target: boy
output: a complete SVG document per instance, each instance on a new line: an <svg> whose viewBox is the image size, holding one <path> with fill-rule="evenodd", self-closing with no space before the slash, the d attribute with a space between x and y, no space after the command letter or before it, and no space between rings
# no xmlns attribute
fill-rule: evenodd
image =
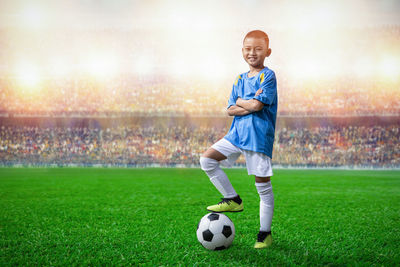
<svg viewBox="0 0 400 267"><path fill-rule="evenodd" d="M228 103L227 113L234 117L231 127L227 135L209 148L200 158L201 169L205 171L213 184L223 196L222 201L215 205L207 207L208 212L238 212L243 211L243 202L232 186L227 176L219 167L220 162L231 166L240 155L244 154L249 175L255 175L255 183L260 199L260 228L254 248L265 248L271 245L272 241L271 232L271 226L274 204L274 200L270 178L272 174L271 160L274 139L277 108L277 88L275 75L273 71L264 66L264 60L271 54L268 35L262 31L256 30L248 33L244 38L242 52L244 60L248 63L250 71L239 75L234 83Z"/></svg>

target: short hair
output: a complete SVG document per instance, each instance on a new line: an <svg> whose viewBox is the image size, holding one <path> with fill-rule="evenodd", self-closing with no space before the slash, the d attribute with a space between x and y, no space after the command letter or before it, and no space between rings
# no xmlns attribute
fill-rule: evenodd
<svg viewBox="0 0 400 267"><path fill-rule="evenodd" d="M269 39L268 35L264 32L260 30L254 30L249 32L248 32L243 40L243 42L244 42L246 38L261 38L265 40L268 48L269 46Z"/></svg>

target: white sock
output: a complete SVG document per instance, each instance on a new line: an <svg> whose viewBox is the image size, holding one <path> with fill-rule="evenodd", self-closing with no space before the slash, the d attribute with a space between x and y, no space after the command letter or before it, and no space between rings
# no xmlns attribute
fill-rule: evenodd
<svg viewBox="0 0 400 267"><path fill-rule="evenodd" d="M213 159L209 158L201 157L200 160L201 167L205 172L210 179L210 180L217 189L223 196L225 198L232 198L236 196L237 196L237 194L233 187L224 171L219 167L219 162Z"/></svg>
<svg viewBox="0 0 400 267"><path fill-rule="evenodd" d="M271 226L273 214L274 204L274 199L271 182L270 181L266 183L255 183L258 193L260 197L260 231L264 231L268 232L271 231Z"/></svg>

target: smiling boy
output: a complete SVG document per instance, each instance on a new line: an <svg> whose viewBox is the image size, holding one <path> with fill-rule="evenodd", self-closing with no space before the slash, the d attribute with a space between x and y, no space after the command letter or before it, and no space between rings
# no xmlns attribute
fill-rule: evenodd
<svg viewBox="0 0 400 267"><path fill-rule="evenodd" d="M274 205L274 200L270 178L273 174L272 171L271 162L275 130L277 107L277 87L275 73L264 65L264 59L271 54L268 35L262 31L256 30L248 33L244 38L242 52L244 60L248 63L250 70L238 76L234 83L228 103L227 114L234 117L229 132L220 140L211 146L200 158L201 169L205 171L213 184L223 196L222 201L215 205L210 206L206 209L213 212L238 212L243 211L243 203L240 197L236 192L225 173L219 166L220 162L229 166L233 164L241 154L244 154L249 175L254 175L256 188L260 197L260 228L254 248L266 248L272 244L271 227Z"/></svg>

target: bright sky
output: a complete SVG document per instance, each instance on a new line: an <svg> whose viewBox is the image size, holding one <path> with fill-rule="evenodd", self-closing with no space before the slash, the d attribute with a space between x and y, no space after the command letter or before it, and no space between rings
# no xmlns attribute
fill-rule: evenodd
<svg viewBox="0 0 400 267"><path fill-rule="evenodd" d="M232 77L248 68L241 56L241 42L245 33L254 29L261 29L270 34L272 53L266 64L274 69L281 68L295 78L313 79L343 73L351 72L368 77L375 73L382 73L390 77L400 77L400 53L398 40L383 45L384 49L376 49L376 44L361 34L362 39L348 30L393 25L400 25L400 0L283 0L277 1L255 0L223 0L219 1L205 0L198 1L158 0L137 1L119 0L0 0L0 35L12 44L1 50L0 72L14 70L14 75L28 74L21 78L25 83L35 81L34 77L42 75L69 75L74 71L100 76L118 74L120 70L145 75L158 68L176 75L193 74L210 78ZM105 29L119 29L120 34L116 36L101 31ZM127 30L127 36L121 34L122 30ZM363 49L358 49L360 39ZM366 55L364 51L375 51ZM85 30L91 31L88 36Z"/></svg>
<svg viewBox="0 0 400 267"><path fill-rule="evenodd" d="M128 0L66 0L62 1L48 0L1 0L0 5L0 21L2 26L11 26L64 27L94 27L115 27L119 28L140 27L160 28L173 26L178 27L224 27L233 28L252 27L263 25L273 28L316 27L333 27L337 26L354 27L387 24L400 24L400 0L303 0L299 1L291 0L272 1L258 0L224 0L220 1L204 0L199 1L169 0L142 1Z"/></svg>

